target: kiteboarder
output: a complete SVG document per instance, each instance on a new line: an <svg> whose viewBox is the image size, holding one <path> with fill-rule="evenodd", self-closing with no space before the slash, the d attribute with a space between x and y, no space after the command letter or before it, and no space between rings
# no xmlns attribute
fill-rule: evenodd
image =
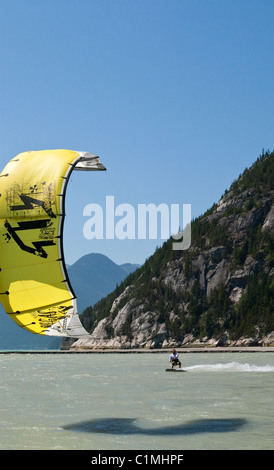
<svg viewBox="0 0 274 470"><path fill-rule="evenodd" d="M179 359L179 356L175 349L173 349L172 354L170 356L169 360L172 364L171 369L173 369L174 365L179 365L179 368L181 368L181 363Z"/></svg>

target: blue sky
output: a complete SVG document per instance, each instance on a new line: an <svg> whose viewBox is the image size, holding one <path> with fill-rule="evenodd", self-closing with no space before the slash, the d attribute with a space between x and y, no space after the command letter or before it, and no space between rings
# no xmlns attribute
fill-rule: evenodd
<svg viewBox="0 0 274 470"><path fill-rule="evenodd" d="M1 170L12 157L23 151L56 148L86 150L99 155L107 169L106 173L73 173L67 193L65 232L65 257L69 265L88 252L102 252L119 264L125 262L141 263L161 244L162 240L86 240L83 235L83 208L90 203L105 204L106 195L114 195L116 204L127 203L136 207L140 203L192 204L192 217L200 215L219 199L224 191L239 174L256 160L263 148L273 150L274 146L274 30L274 2L269 0L9 0L0 0L0 156Z"/></svg>

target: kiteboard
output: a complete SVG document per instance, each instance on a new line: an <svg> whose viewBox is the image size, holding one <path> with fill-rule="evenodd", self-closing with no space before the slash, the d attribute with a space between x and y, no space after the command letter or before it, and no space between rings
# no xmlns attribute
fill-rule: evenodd
<svg viewBox="0 0 274 470"><path fill-rule="evenodd" d="M169 368L164 371L169 372L186 372L186 370L182 369L173 369Z"/></svg>

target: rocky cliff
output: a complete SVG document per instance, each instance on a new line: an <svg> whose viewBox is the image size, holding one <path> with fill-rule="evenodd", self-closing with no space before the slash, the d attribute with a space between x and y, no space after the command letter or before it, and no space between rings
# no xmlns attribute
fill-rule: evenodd
<svg viewBox="0 0 274 470"><path fill-rule="evenodd" d="M132 274L110 295L83 312L82 321L96 339L75 341L71 348L145 348L178 347L196 345L257 345L274 343L274 263L273 250L274 216L273 196L274 168L274 153L267 152L257 159L253 166L242 173L216 204L203 215L192 222L191 232L192 240L191 247L185 251L172 251L172 240L169 240L150 257L142 267Z"/></svg>

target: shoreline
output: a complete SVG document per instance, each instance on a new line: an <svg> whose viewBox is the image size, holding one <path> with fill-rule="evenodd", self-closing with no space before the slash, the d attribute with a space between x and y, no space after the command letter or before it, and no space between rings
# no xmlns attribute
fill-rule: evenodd
<svg viewBox="0 0 274 470"><path fill-rule="evenodd" d="M73 350L4 350L0 351L0 354L130 354L166 354L171 353L173 348L157 349L109 349L105 348L99 349L79 349L81 348ZM247 352L251 353L262 352L260 353L269 352L274 352L274 346L257 346L253 347L249 346L243 347L200 347L180 348L176 348L176 351L181 354L188 353L236 353Z"/></svg>

